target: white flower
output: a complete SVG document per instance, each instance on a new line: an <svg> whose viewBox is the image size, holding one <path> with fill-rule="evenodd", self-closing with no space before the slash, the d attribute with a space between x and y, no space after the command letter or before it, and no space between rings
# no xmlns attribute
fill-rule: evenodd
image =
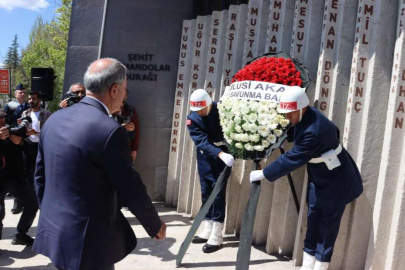
<svg viewBox="0 0 405 270"><path fill-rule="evenodd" d="M243 144L241 143L237 143L236 142L235 147L239 149L243 149Z"/></svg>
<svg viewBox="0 0 405 270"><path fill-rule="evenodd" d="M264 149L265 148L261 145L257 145L253 147L255 149L253 150L259 151L263 151Z"/></svg>
<svg viewBox="0 0 405 270"><path fill-rule="evenodd" d="M250 111L250 108L248 107L242 107L240 110L243 115L247 115Z"/></svg>
<svg viewBox="0 0 405 270"><path fill-rule="evenodd" d="M257 125L253 124L251 124L249 125L249 129L252 133L256 133L258 129Z"/></svg>
<svg viewBox="0 0 405 270"><path fill-rule="evenodd" d="M239 133L242 133L243 131L241 127L242 126L236 125L235 127L235 131Z"/></svg>
<svg viewBox="0 0 405 270"><path fill-rule="evenodd" d="M253 100L249 102L249 107L250 107L252 111L257 111L260 105L261 104L257 101L253 101Z"/></svg>
<svg viewBox="0 0 405 270"><path fill-rule="evenodd" d="M280 129L275 129L274 132L277 137L280 137L283 133L284 132Z"/></svg>
<svg viewBox="0 0 405 270"><path fill-rule="evenodd" d="M243 115L242 119L243 117L243 121L248 122L249 120L249 116L247 115Z"/></svg>
<svg viewBox="0 0 405 270"><path fill-rule="evenodd" d="M248 143L249 144L245 144L244 148L248 151L253 151L253 149L252 145Z"/></svg>
<svg viewBox="0 0 405 270"><path fill-rule="evenodd" d="M281 119L283 120L279 120L281 121L279 122L282 127L284 128L289 124L289 120L285 119Z"/></svg>
<svg viewBox="0 0 405 270"><path fill-rule="evenodd" d="M236 141L241 141L241 134L234 134L234 137L232 139Z"/></svg>
<svg viewBox="0 0 405 270"><path fill-rule="evenodd" d="M256 134L257 135L250 135L249 137L250 141L255 142L259 142L260 140L260 136Z"/></svg>
<svg viewBox="0 0 405 270"><path fill-rule="evenodd" d="M262 144L264 148L266 148L270 146L270 143L266 140L262 140Z"/></svg>
<svg viewBox="0 0 405 270"><path fill-rule="evenodd" d="M251 123L255 123L258 118L257 114L255 113L253 113L249 115L249 120Z"/></svg>
<svg viewBox="0 0 405 270"><path fill-rule="evenodd" d="M268 131L269 131L268 127L264 126L259 126L258 131L261 136L266 137L268 136Z"/></svg>
<svg viewBox="0 0 405 270"><path fill-rule="evenodd" d="M277 117L277 115L278 115L276 110L272 109L268 112L268 115L273 118Z"/></svg>
<svg viewBox="0 0 405 270"><path fill-rule="evenodd" d="M234 119L234 122L239 125L241 123L242 119L238 116L237 115Z"/></svg>
<svg viewBox="0 0 405 270"><path fill-rule="evenodd" d="M248 123L244 123L242 126L243 130L248 131L250 130L250 125Z"/></svg>
<svg viewBox="0 0 405 270"><path fill-rule="evenodd" d="M270 134L266 139L269 143L274 144L276 141L276 136L274 134Z"/></svg>
<svg viewBox="0 0 405 270"><path fill-rule="evenodd" d="M240 137L242 142L249 142L249 135L247 134L241 134L241 136Z"/></svg>
<svg viewBox="0 0 405 270"><path fill-rule="evenodd" d="M274 109L278 107L278 103L272 102L269 103L269 108L272 109Z"/></svg>
<svg viewBox="0 0 405 270"><path fill-rule="evenodd" d="M278 123L274 122L270 122L272 123L269 123L269 127L271 130L275 130L278 126Z"/></svg>

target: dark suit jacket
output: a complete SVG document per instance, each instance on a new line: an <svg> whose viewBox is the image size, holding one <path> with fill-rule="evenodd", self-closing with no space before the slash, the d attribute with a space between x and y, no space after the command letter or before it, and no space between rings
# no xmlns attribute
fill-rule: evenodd
<svg viewBox="0 0 405 270"><path fill-rule="evenodd" d="M102 104L95 100L87 97L79 103L57 112L47 121L41 132L35 177L37 193L41 209L38 228L33 250L50 258L56 266L66 269L94 269L111 265L121 260L136 247L136 237L131 227L118 208L117 197L124 203L137 218L151 237L155 237L161 227L161 222L138 173L132 167L127 131L108 116Z"/></svg>
<svg viewBox="0 0 405 270"><path fill-rule="evenodd" d="M286 153L280 156L272 163L263 170L265 176L269 181L274 181L300 167L307 164L308 180L308 202L310 207L327 208L340 208L346 204L356 199L363 191L362 179L358 169L355 163L344 147L338 157L342 165L330 171L324 163L307 163L313 158L318 158L322 154L332 149L336 149L340 143L340 133L336 125L327 118L316 109L308 106L307 109L301 121L295 125L294 136L294 146Z"/></svg>

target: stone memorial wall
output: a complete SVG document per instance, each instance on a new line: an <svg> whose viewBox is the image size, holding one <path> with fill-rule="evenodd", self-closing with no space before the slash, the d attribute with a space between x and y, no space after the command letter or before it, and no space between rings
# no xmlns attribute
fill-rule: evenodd
<svg viewBox="0 0 405 270"><path fill-rule="evenodd" d="M170 148L170 158L166 191L166 204L176 206L179 212L186 212L195 216L200 206L199 181L194 158L195 147L183 125L188 112L187 98L195 89L205 87L217 101L234 74L250 60L266 52L286 51L299 60L309 69L312 83L307 91L311 103L340 128L342 142L357 163L363 177L364 193L353 203L347 206L341 225L330 269L377 269L405 269L405 252L403 227L405 223L405 124L405 45L404 40L405 0L251 0L248 5L230 6L229 11L215 12L210 16L198 17L196 21L184 21L175 98ZM302 264L302 250L306 229L306 192L307 178L305 166L291 174L302 208L297 213L286 176L273 183L263 181L254 231L254 244L266 244L267 253L291 256L293 265ZM228 183L225 233L238 235L241 227L241 220L249 194L249 175L253 162L240 160L235 163ZM262 162L262 167L270 163L280 155L277 149L269 159ZM285 143L286 152L293 145ZM194 34L185 32L186 25ZM172 144L175 138L177 145Z"/></svg>

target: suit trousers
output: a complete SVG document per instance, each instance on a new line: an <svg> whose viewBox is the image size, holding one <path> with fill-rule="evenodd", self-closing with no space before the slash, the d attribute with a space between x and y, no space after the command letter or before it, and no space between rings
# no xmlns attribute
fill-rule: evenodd
<svg viewBox="0 0 405 270"><path fill-rule="evenodd" d="M34 178L36 163L36 161L38 153L38 143L32 142L28 140L30 139L25 139L26 143L23 150L24 159L24 163L26 167L27 179L28 183L35 189Z"/></svg>
<svg viewBox="0 0 405 270"><path fill-rule="evenodd" d="M5 216L5 203L4 205L5 194L9 192L19 201L23 203L24 209L21 216L17 226L16 233L20 233L23 234L27 233L33 222L36 216L39 207L37 198L34 189L25 181L21 179L16 178L0 183L0 232L2 231L3 225L2 221ZM1 240L1 234L0 237Z"/></svg>
<svg viewBox="0 0 405 270"><path fill-rule="evenodd" d="M333 209L310 207L308 207L307 231L305 240L304 241L304 252L316 257L317 260L323 262L330 262L333 254L333 250L334 246L339 230L341 221L346 205L345 205L340 208Z"/></svg>
<svg viewBox="0 0 405 270"><path fill-rule="evenodd" d="M113 265L109 265L111 266L101 267L103 268L91 269L94 270L114 270L115 268L115 266ZM56 266L57 269L60 270L64 270L66 269L62 268Z"/></svg>

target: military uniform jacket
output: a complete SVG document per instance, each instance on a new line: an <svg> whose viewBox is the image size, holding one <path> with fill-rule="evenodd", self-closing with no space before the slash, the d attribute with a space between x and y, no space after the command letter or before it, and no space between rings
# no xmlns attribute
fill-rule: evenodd
<svg viewBox="0 0 405 270"><path fill-rule="evenodd" d="M339 130L334 124L317 110L308 106L301 122L296 124L294 134L294 146L286 153L278 157L278 159L264 169L263 173L268 180L273 181L297 169L307 163L308 180L308 202L310 207L336 208L351 202L355 199L362 193L363 189L361 176L355 163L347 151L343 148L341 153L338 156L341 166L329 171L325 163L308 163L313 158L318 158L322 154L332 149L336 149L340 143Z"/></svg>
<svg viewBox="0 0 405 270"><path fill-rule="evenodd" d="M199 176L205 179L211 180L215 182L223 168L224 164L221 160L218 159L218 154L223 151L226 152L226 147L218 147L213 143L222 142L224 138L220 121L217 105L214 101L210 113L206 116L201 116L196 112L191 112L187 118L187 127L191 137L197 148L197 160Z"/></svg>

